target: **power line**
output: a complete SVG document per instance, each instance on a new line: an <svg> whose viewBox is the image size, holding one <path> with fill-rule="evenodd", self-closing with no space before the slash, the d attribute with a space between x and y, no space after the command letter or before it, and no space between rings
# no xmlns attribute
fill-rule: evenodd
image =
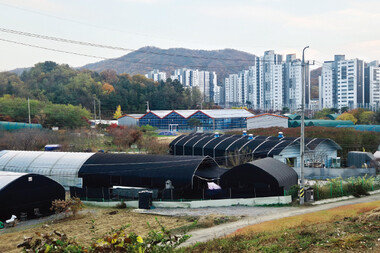
<svg viewBox="0 0 380 253"><path fill-rule="evenodd" d="M95 43L81 41L51 36L44 35L33 33L4 28L0 27L0 31L2 32L35 38L60 42L75 44L79 45L95 47L116 50L131 52L139 52L147 54L151 54L163 56L180 57L189 58L193 58L211 60L239 61L244 62L274 62L274 60L267 60L261 59L253 55L255 59L251 60L242 59L234 58L228 58L210 57L191 55L177 54L173 54L161 52L155 52L147 50L135 49L107 45Z"/></svg>
<svg viewBox="0 0 380 253"><path fill-rule="evenodd" d="M87 54L64 50L45 47L31 44L27 43L10 40L6 39L0 38L0 41L3 41L15 44L31 47L37 48L45 50L63 53L70 54L87 57L113 61L122 62L127 62L129 63L138 65L138 64L143 65L158 66L162 66L167 67L169 66L179 68L183 68L184 66L183 65L171 64L167 64L153 63L140 61L138 62L129 61L125 59L115 58L110 58L106 57ZM191 68L199 68L216 69L220 69L217 67L201 65L186 65L186 67ZM245 67L242 65L237 65L235 66L228 66L231 67Z"/></svg>

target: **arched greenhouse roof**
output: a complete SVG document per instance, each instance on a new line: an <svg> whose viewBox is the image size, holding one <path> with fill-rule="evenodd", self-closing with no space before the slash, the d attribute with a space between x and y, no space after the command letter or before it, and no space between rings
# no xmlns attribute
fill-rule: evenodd
<svg viewBox="0 0 380 253"><path fill-rule="evenodd" d="M265 183L271 185L274 189L279 188L290 189L291 185L296 185L298 182L298 176L296 172L291 168L287 165L273 158L268 157L268 158L261 159L250 162L236 166L229 170L220 177L220 182L221 186L226 188L231 187L235 187L239 185L243 182L245 182L244 184L253 186L259 184L263 184Z"/></svg>
<svg viewBox="0 0 380 253"><path fill-rule="evenodd" d="M106 179L106 184L112 184L113 180L117 179L116 185L121 185L139 187L146 187L164 189L166 180L170 180L176 189L183 188L192 187L194 176L204 180L213 180L218 178L225 170L219 167L217 163L211 157L189 156L148 155L128 154L96 153L85 162L79 172L79 176L83 179L86 186L93 186L98 184Z"/></svg>
<svg viewBox="0 0 380 253"><path fill-rule="evenodd" d="M0 152L0 171L4 171L26 173L33 173L46 176L58 182L66 187L73 186L81 186L81 181L78 177L78 172L86 160L91 157L94 153L82 153L60 152L32 151L21 151L5 150Z"/></svg>
<svg viewBox="0 0 380 253"><path fill-rule="evenodd" d="M31 173L20 173L0 171L0 222L8 219L13 215L19 217L21 213L25 213L29 218L35 215L35 211L38 207L39 212L44 215L45 214L51 213L51 202L57 199L65 200L65 190L60 184L45 176Z"/></svg>
<svg viewBox="0 0 380 253"><path fill-rule="evenodd" d="M280 138L275 136L252 136L252 137L240 135L220 135L217 137L211 133L195 133L178 137L170 143L171 154L178 155L182 155L203 156L207 155L212 157L219 162L223 158L233 155L249 154L253 157L260 158L270 156L280 155L282 151L288 147L295 145L299 145L300 139L299 137L284 137ZM316 150L320 144L325 143L340 151L342 149L337 143L330 139L318 138L305 138L305 145L308 150Z"/></svg>
<svg viewBox="0 0 380 253"><path fill-rule="evenodd" d="M250 154L254 157L264 157L277 155L281 153L281 151L291 145L299 145L299 140L296 138L281 138L273 136L253 136L252 139L248 136L238 135L220 135L217 137L211 133L204 134L196 133L195 133L184 136L180 136L173 140L170 144L171 153L175 155L193 155L209 156L215 158L221 158L233 155L234 153L243 154ZM221 159L217 159L218 162Z"/></svg>

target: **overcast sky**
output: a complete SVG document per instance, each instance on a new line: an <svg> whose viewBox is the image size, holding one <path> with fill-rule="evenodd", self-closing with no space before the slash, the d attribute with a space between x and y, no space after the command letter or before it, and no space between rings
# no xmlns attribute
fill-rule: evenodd
<svg viewBox="0 0 380 253"><path fill-rule="evenodd" d="M0 27L10 29L46 35L136 49L145 46L155 46L163 48L180 47L195 49L215 49L232 48L249 52L261 56L265 50L273 49L281 54L292 53L300 54L304 45L309 45L310 49L307 53L307 59L321 61L332 59L334 54L346 54L348 58L359 58L367 61L380 60L380 0L221 0L12 0L0 0ZM0 70L8 70L20 67L29 67L40 61L50 60L75 66L98 61L98 59L55 52L0 41ZM0 38L51 48L104 57L116 57L126 54L126 52L88 47L48 41L0 32Z"/></svg>

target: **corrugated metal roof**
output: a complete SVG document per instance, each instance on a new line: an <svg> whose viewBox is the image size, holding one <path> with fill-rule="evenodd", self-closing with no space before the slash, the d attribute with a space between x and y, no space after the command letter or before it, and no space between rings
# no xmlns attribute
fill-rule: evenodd
<svg viewBox="0 0 380 253"><path fill-rule="evenodd" d="M248 111L244 109L210 109L208 110L169 110L151 110L150 112L156 115L161 118L163 118L170 114L170 113L175 112L180 115L181 115L185 118L187 118L198 112L201 112L212 118L245 118L254 116L254 114L253 114Z"/></svg>
<svg viewBox="0 0 380 253"><path fill-rule="evenodd" d="M126 114L122 116L118 119L125 117L131 117L137 119L138 119L145 115L146 114Z"/></svg>
<svg viewBox="0 0 380 253"><path fill-rule="evenodd" d="M253 114L248 111L244 109L219 109L215 110L200 110L200 111L209 116L213 118L240 118L251 117L255 115Z"/></svg>
<svg viewBox="0 0 380 253"><path fill-rule="evenodd" d="M268 113L264 113L264 114L257 115L249 117L248 119L261 117L264 116L269 116L281 118L288 119L288 117L280 115Z"/></svg>
<svg viewBox="0 0 380 253"><path fill-rule="evenodd" d="M197 112L199 110L175 110L175 112L179 114L185 118L187 118Z"/></svg>
<svg viewBox="0 0 380 253"><path fill-rule="evenodd" d="M174 111L171 110L151 110L153 111L149 111L161 118L163 118L172 112Z"/></svg>

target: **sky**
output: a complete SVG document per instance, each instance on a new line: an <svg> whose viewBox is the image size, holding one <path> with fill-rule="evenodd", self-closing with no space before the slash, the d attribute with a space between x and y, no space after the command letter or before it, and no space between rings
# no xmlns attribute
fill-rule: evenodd
<svg viewBox="0 0 380 253"><path fill-rule="evenodd" d="M367 61L380 60L380 0L210 0L0 0L0 28L10 29L20 31L132 49L137 49L144 46L154 46L162 48L182 47L193 49L204 49L208 50L230 48L244 51L261 56L267 50L273 50L281 54L296 53L300 58L303 47L310 46L306 53L306 59L316 61L317 67L323 61L333 59L334 54L345 54L347 58L358 58ZM100 60L96 58L67 54L1 41L3 39L60 50L108 58L120 57L128 52L123 51L89 47L45 40L1 32L0 33L0 71L32 66L39 62L49 60L75 67Z"/></svg>

